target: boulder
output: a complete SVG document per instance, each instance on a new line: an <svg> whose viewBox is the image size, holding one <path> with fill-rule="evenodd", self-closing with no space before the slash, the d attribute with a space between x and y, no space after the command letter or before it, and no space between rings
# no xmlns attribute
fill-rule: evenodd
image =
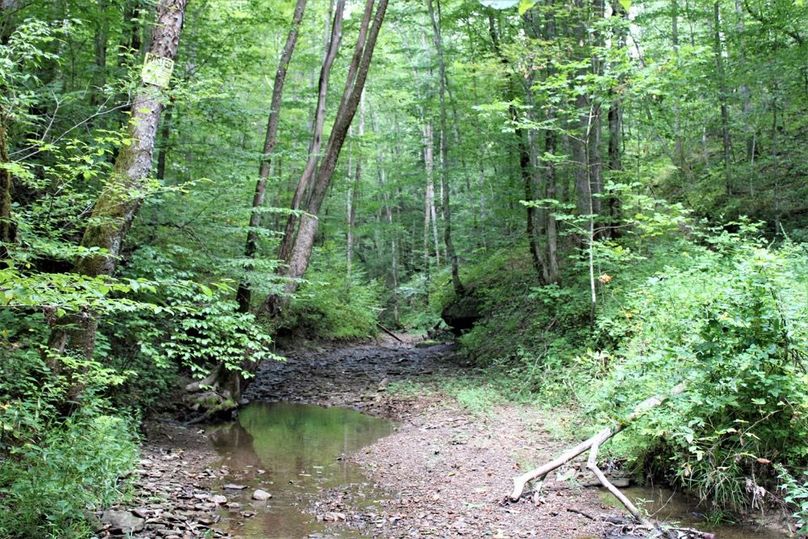
<svg viewBox="0 0 808 539"><path fill-rule="evenodd" d="M445 306L441 314L442 319L451 329L452 333L458 336L470 329L482 318L482 303L473 291L468 291L461 296L457 296Z"/></svg>

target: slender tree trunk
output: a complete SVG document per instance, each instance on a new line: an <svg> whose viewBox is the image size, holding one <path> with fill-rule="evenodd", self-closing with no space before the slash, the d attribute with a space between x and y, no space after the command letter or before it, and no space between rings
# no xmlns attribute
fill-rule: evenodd
<svg viewBox="0 0 808 539"><path fill-rule="evenodd" d="M13 185L13 178L11 172L6 166L9 165L9 160L7 144L6 125L5 114L0 111L0 244L0 258L6 258L8 255L8 245L12 244L16 238L16 228L12 217Z"/></svg>
<svg viewBox="0 0 808 539"><path fill-rule="evenodd" d="M90 101L91 105L96 107L102 104L103 100L103 90L106 83L107 46L109 30L108 10L109 6L107 0L100 0L98 3L98 14L101 19L97 23L94 39L94 56L95 62L92 80L92 87L90 90Z"/></svg>
<svg viewBox="0 0 808 539"><path fill-rule="evenodd" d="M337 0L333 15L333 20L329 33L330 37L321 69L318 84L318 99L315 114L312 137L309 148L309 154L307 162L295 189L291 204L292 213L289 214L277 257L287 264L295 237L295 232L298 219L296 212L300 209L311 183L320 160L320 152L326 112L326 101L331 70L338 51L341 39L343 16L345 8L345 0Z"/></svg>
<svg viewBox="0 0 808 539"><path fill-rule="evenodd" d="M348 225L346 253L347 263L347 276L348 286L350 287L355 238L356 205L357 201L359 186L361 179L362 168L361 149L355 157L356 163L353 172L353 185L349 187L347 199L347 221ZM358 134L360 141L365 132L365 99L363 93L360 99L358 130ZM348 178L351 178L350 169L350 164Z"/></svg>
<svg viewBox="0 0 808 539"><path fill-rule="evenodd" d="M459 276L459 264L452 238L452 222L451 218L448 152L447 111L446 99L447 79L444 52L441 31L441 15L440 0L435 0L437 11L433 6L433 0L427 0L427 6L433 30L433 39L438 58L439 78L440 132L440 153L442 204L444 219L444 242L446 250L446 256L449 260L451 267L452 282L455 293L460 296L465 292Z"/></svg>
<svg viewBox="0 0 808 539"><path fill-rule="evenodd" d="M725 187L727 194L732 194L731 175L731 143L729 125L728 90L726 84L726 80L723 55L723 47L721 41L721 32L720 25L721 21L720 12L720 5L717 0L713 5L713 29L714 51L716 66L716 74L718 82L718 94L720 109L721 121L723 166L725 177Z"/></svg>
<svg viewBox="0 0 808 539"><path fill-rule="evenodd" d="M440 246L435 202L434 179L434 151L433 128L431 122L427 122L423 128L424 160L426 174L425 201L424 215L425 215L424 225L425 253L425 266L429 267L429 231L431 226L432 235L434 243L436 266L440 266L441 260Z"/></svg>
<svg viewBox="0 0 808 539"><path fill-rule="evenodd" d="M531 153L531 136L527 130L517 126L514 130L514 135L517 143L516 147L519 155L519 164L523 187L524 198L528 201L535 200L534 185L539 179L533 176L538 172L537 166L538 150L532 158ZM548 275L539 240L536 233L538 217L536 207L527 206L525 228L530 254L534 269L540 282L545 283ZM488 29L494 51L503 65L508 66L510 62L501 50L499 36L492 13L488 12ZM517 124L520 120L518 110L514 105L509 105L509 115L512 122ZM523 82L523 87L527 100L531 101L530 87L532 79ZM515 99L516 92L513 88L513 81L509 79L508 84L509 100ZM530 34L533 30L528 28Z"/></svg>
<svg viewBox="0 0 808 539"><path fill-rule="evenodd" d="M284 86L289 64L293 55L306 6L307 0L297 0L290 29L277 67L274 81L263 151L259 167L259 175L255 188L252 204L244 253L248 263L245 269L248 273L252 269L251 262L255 257L257 250L259 237L258 232L261 222L261 210L265 201L267 183L270 175L272 154L277 141L280 113ZM245 278L240 281L236 294L236 298L241 312L249 311L252 294L249 278Z"/></svg>
<svg viewBox="0 0 808 539"><path fill-rule="evenodd" d="M112 275L115 270L124 240L142 202L142 194L146 187L145 182L151 167L156 135L165 97L161 88L144 81L136 93L132 105L127 144L120 149L111 177L95 204L91 218L91 223L86 229L81 243L82 247L100 249L79 259L74 269L78 273L89 276ZM157 6L157 21L154 27L150 51L153 56L173 64L177 52L187 0L161 0ZM84 312L76 316L57 321L48 342L52 351L62 353L69 349L76 349L89 358L93 355L97 320L91 312Z"/></svg>
<svg viewBox="0 0 808 539"><path fill-rule="evenodd" d="M558 260L558 227L556 218L552 211L547 211L546 235L547 241L547 283L558 283L562 280ZM552 159L545 162L546 194L547 198L553 200L557 200L556 166ZM556 143L557 137L554 129L548 129L545 133L545 150L549 155L554 155L556 151Z"/></svg>
<svg viewBox="0 0 808 539"><path fill-rule="evenodd" d="M608 166L613 182L622 169L622 142L623 121L622 100L620 95L612 90L611 95L611 101L608 112L608 130L609 134L608 147ZM618 195L611 193L607 199L609 226L608 235L614 239L619 236L619 225L621 217L621 202ZM614 16L623 19L627 18L628 14L618 2L612 2ZM616 37L616 46L623 49L626 44L626 32L621 26ZM677 130L678 112L675 110L675 131ZM674 137L678 137L678 133L674 133Z"/></svg>
<svg viewBox="0 0 808 539"><path fill-rule="evenodd" d="M387 224L390 229L391 239L391 283L393 298L393 304L394 320L397 327L399 324L398 276L398 234L394 227L394 220L390 197L386 188L386 173L382 163L381 154L379 154L377 161L378 174L380 190L382 192L384 208Z"/></svg>
<svg viewBox="0 0 808 539"><path fill-rule="evenodd" d="M316 178L308 203L305 208L306 213L301 217L298 233L294 240L289 256L287 266L281 269L281 275L288 279L282 295L271 294L264 303L263 310L272 316L277 315L297 289L300 278L305 274L311 257L313 245L318 226L318 215L331 181L349 127L358 107L370 66L375 45L385 16L388 0L380 0L373 14L374 0L367 0L354 54L349 68L343 95L328 141L323 158L317 171Z"/></svg>

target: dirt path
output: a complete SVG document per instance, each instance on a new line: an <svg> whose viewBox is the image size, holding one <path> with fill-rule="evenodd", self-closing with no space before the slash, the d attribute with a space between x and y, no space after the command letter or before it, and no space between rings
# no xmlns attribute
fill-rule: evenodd
<svg viewBox="0 0 808 539"><path fill-rule="evenodd" d="M348 526L369 537L536 537L551 538L602 537L604 524L585 515L620 514L602 503L596 489L573 489L552 480L540 495L512 504L502 504L515 474L556 454L564 446L546 429L546 417L533 408L513 405L498 406L485 415L475 415L460 407L455 400L436 391L416 395L388 391L389 385L399 381L432 382L442 377L467 375L453 359L453 348L448 344L422 348L390 343L290 354L287 361L263 363L245 397L259 402L290 401L333 406L345 406L397 421L397 431L350 457L362 465L368 477L386 494L386 498L370 505L364 499L352 499L352 490L326 491L308 509L318 515L340 515L333 531L336 537ZM134 500L118 516L139 518L133 537L165 538L226 537L217 527L223 510L248 520L255 514L228 499L230 494L221 487L221 478L229 472L220 462L204 429L164 423L151 425L146 436ZM120 536L120 526L106 513L107 526L100 536Z"/></svg>

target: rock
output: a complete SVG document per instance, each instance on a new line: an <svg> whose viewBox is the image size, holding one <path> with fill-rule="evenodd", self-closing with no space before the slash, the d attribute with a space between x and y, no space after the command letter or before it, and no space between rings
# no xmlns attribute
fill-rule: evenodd
<svg viewBox="0 0 808 539"><path fill-rule="evenodd" d="M230 483L223 485L222 489L229 490L243 490L247 488L245 485L236 484Z"/></svg>
<svg viewBox="0 0 808 539"><path fill-rule="evenodd" d="M256 489L251 497L255 500L261 501L265 501L271 498L272 496L271 494L261 489Z"/></svg>
<svg viewBox="0 0 808 539"><path fill-rule="evenodd" d="M221 495L215 495L210 498L212 502L213 502L220 505L223 504L227 503L227 499L225 496Z"/></svg>
<svg viewBox="0 0 808 539"><path fill-rule="evenodd" d="M101 520L104 524L109 526L113 530L119 530L125 533L130 533L142 530L145 524L145 519L139 517L128 511L112 510L107 510L102 513Z"/></svg>
<svg viewBox="0 0 808 539"><path fill-rule="evenodd" d="M455 335L459 335L473 327L475 323L481 319L481 314L482 308L481 301L471 292L467 291L464 295L455 298L448 304L444 308L441 314L441 317Z"/></svg>

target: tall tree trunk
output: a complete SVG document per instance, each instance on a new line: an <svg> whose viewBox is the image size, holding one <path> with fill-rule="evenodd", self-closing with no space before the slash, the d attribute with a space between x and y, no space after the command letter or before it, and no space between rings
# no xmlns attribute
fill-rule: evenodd
<svg viewBox="0 0 808 539"><path fill-rule="evenodd" d="M457 295L461 295L465 292L459 276L459 264L452 238L452 225L450 201L450 188L448 174L449 170L448 155L447 108L446 102L447 78L443 45L441 31L441 15L440 0L436 0L437 11L433 6L433 0L427 0L427 6L433 30L433 39L438 58L439 80L440 130L440 153L442 204L444 219L444 242L446 250L446 255L450 263L453 288Z"/></svg>
<svg viewBox="0 0 808 539"><path fill-rule="evenodd" d="M94 206L90 223L86 229L81 242L82 247L99 250L80 258L75 265L74 272L89 276L113 275L124 240L142 202L142 194L146 187L145 182L151 167L156 135L165 97L161 88L143 80L135 95L132 106L127 143L120 149L111 177ZM187 0L161 0L157 6L157 19L153 32L150 52L153 57L166 61L172 65L177 53ZM89 358L93 354L97 321L92 312L84 312L74 317L64 318L56 322L49 339L50 350L60 353L73 348Z"/></svg>
<svg viewBox="0 0 808 539"><path fill-rule="evenodd" d="M608 169L611 173L612 182L622 169L622 141L623 119L622 102L621 97L616 91L611 90L611 100L608 112L608 130L609 134L608 147ZM609 224L608 235L613 238L619 237L619 224L621 217L621 202L618 195L611 193L607 199ZM628 18L628 13L619 2L612 2L613 10L613 16L623 19ZM620 25L616 36L616 46L623 49L626 45L626 30ZM677 131L678 114L675 110L675 131ZM678 137L678 133L674 133L674 137Z"/></svg>
<svg viewBox="0 0 808 539"><path fill-rule="evenodd" d="M10 163L8 154L6 128L6 120L4 112L0 111L0 244L0 258L6 258L8 255L8 246L16 240L16 229L12 215L13 179L11 172L7 167Z"/></svg>
<svg viewBox="0 0 808 539"><path fill-rule="evenodd" d="M441 262L439 237L435 201L434 178L434 149L433 128L431 122L427 122L423 127L424 160L426 176L426 182L424 200L424 253L425 267L428 271L429 265L429 237L430 225L434 242L435 255L436 259L436 266L440 266Z"/></svg>
<svg viewBox="0 0 808 539"><path fill-rule="evenodd" d="M358 107L367 77L378 35L385 16L388 0L380 0L373 14L374 0L366 0L366 7L355 50L349 68L343 95L326 147L324 155L317 172L308 203L305 208L306 213L301 217L298 233L292 244L287 265L280 269L280 275L288 279L282 295L271 294L264 303L262 309L272 316L277 315L288 302L290 297L297 289L299 280L305 273L308 267L318 226L318 215L331 181L349 127Z"/></svg>
<svg viewBox="0 0 808 539"><path fill-rule="evenodd" d="M329 38L318 82L318 98L313 126L312 138L310 144L307 162L295 189L291 204L292 212L289 214L277 257L283 262L287 263L293 246L298 218L295 212L300 209L311 183L320 160L320 151L326 112L326 101L331 69L339 48L341 40L343 16L345 9L345 0L337 0L333 15L333 20L329 34Z"/></svg>
<svg viewBox="0 0 808 539"><path fill-rule="evenodd" d="M94 42L94 54L95 64L91 83L90 96L90 101L91 105L97 107L103 104L103 91L106 84L107 45L109 30L108 10L109 6L107 0L100 0L98 3L98 15L100 19L97 23L95 31Z"/></svg>
<svg viewBox="0 0 808 539"><path fill-rule="evenodd" d="M259 167L259 176L255 187L250 216L246 243L244 252L249 264L244 269L249 272L252 268L250 264L257 251L258 239L258 231L261 224L261 210L263 206L266 194L266 188L271 169L272 153L277 142L280 112L284 86L289 64L293 55L306 6L307 0L297 0L290 29L283 49L275 75L263 151ZM249 311L252 294L248 277L240 281L236 294L236 298L241 312Z"/></svg>
<svg viewBox="0 0 808 539"><path fill-rule="evenodd" d="M394 320L397 327L400 320L399 316L398 281L398 234L394 227L393 209L391 205L389 193L386 188L386 173L382 163L381 154L379 153L377 159L377 165L379 185L383 198L383 202L387 225L390 229L391 239L391 284L393 299L393 304Z"/></svg>
<svg viewBox="0 0 808 539"><path fill-rule="evenodd" d="M353 184L349 187L347 199L347 222L348 226L347 235L346 257L347 261L347 278L349 288L351 283L355 236L356 207L359 185L361 178L362 169L361 148L355 157L356 163L353 172ZM360 102L359 111L358 135L361 140L365 132L365 101L363 92ZM348 178L352 177L350 171L351 167L349 163L349 171Z"/></svg>
<svg viewBox="0 0 808 539"><path fill-rule="evenodd" d="M518 126L520 120L517 108L512 103L509 107L509 117L516 126L514 132L519 159L520 174L522 179L524 197L526 201L535 200L534 188L536 168L531 165L532 161L530 149L530 135L527 130ZM534 269L540 282L544 283L548 275L539 241L536 234L537 224L537 208L527 205L525 229L530 253ZM488 29L494 51L503 65L509 66L510 62L502 51L499 36L491 10L488 11ZM508 82L508 99L512 101L516 96L516 92L513 87L513 82L509 76ZM526 98L530 100L530 90L531 80L523 81L523 87ZM524 22L528 22L526 17Z"/></svg>
<svg viewBox="0 0 808 539"><path fill-rule="evenodd" d="M725 179L725 187L727 195L732 193L731 176L731 143L729 125L728 91L727 87L723 55L723 47L721 41L721 32L720 25L721 21L720 12L720 4L716 0L713 5L713 29L714 51L716 66L716 73L718 85L718 96L720 108L722 140L722 150L723 164Z"/></svg>

